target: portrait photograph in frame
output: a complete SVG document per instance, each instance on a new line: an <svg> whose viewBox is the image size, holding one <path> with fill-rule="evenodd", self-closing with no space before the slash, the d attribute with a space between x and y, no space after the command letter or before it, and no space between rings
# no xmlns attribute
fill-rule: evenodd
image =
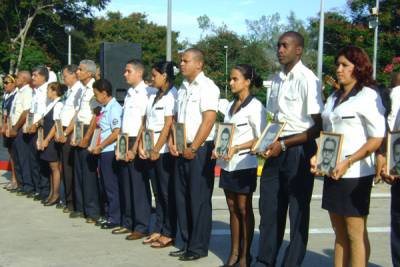
<svg viewBox="0 0 400 267"><path fill-rule="evenodd" d="M39 127L37 131L37 140L36 142L37 150L42 150L43 148L44 132L43 128L41 127Z"/></svg>
<svg viewBox="0 0 400 267"><path fill-rule="evenodd" d="M12 122L11 117L7 117L6 126L5 125L6 129L6 134L9 135L10 135L10 132L12 128Z"/></svg>
<svg viewBox="0 0 400 267"><path fill-rule="evenodd" d="M215 145L215 151L216 153L219 158L223 157L227 155L230 147L231 147L234 131L234 124L228 123L219 123L217 133Z"/></svg>
<svg viewBox="0 0 400 267"><path fill-rule="evenodd" d="M154 144L154 131L152 130L146 129L145 131L144 129L142 136L142 140L143 150L144 150L147 157L149 157L152 150L153 150Z"/></svg>
<svg viewBox="0 0 400 267"><path fill-rule="evenodd" d="M59 138L63 136L63 129L62 125L61 120L55 120L55 128L56 132L55 133L57 138Z"/></svg>
<svg viewBox="0 0 400 267"><path fill-rule="evenodd" d="M389 174L395 177L400 177L400 131L396 131L392 132L389 132L387 136L386 159L387 157L387 170Z"/></svg>
<svg viewBox="0 0 400 267"><path fill-rule="evenodd" d="M126 160L129 146L129 138L128 134L120 134L118 135L117 144L117 160Z"/></svg>
<svg viewBox="0 0 400 267"><path fill-rule="evenodd" d="M174 132L174 143L176 147L178 153L182 154L184 150L187 146L186 141L186 133L185 124L183 123L175 123Z"/></svg>
<svg viewBox="0 0 400 267"><path fill-rule="evenodd" d="M101 143L101 128L96 128L93 133L91 141L89 146L89 150L94 148Z"/></svg>
<svg viewBox="0 0 400 267"><path fill-rule="evenodd" d="M77 121L76 121L74 125L73 134L73 141L75 144L79 144L81 141L83 137L84 131L84 126L83 122Z"/></svg>
<svg viewBox="0 0 400 267"><path fill-rule="evenodd" d="M26 133L29 131L32 126L34 122L34 114L32 113L28 113L26 117L26 120L24 125L23 132Z"/></svg>
<svg viewBox="0 0 400 267"><path fill-rule="evenodd" d="M317 172L323 175L330 175L334 169L341 159L341 153L343 138L342 134L331 133L325 132L321 132L319 139L317 154L316 159L317 164L316 168Z"/></svg>
<svg viewBox="0 0 400 267"><path fill-rule="evenodd" d="M277 141L286 124L286 122L270 121L272 122L269 122L254 146L252 149L253 152L258 153L262 153L266 151L269 145L270 145L276 141Z"/></svg>

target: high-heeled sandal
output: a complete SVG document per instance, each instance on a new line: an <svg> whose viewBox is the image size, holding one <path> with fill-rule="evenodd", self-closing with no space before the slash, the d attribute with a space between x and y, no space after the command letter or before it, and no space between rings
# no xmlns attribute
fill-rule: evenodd
<svg viewBox="0 0 400 267"><path fill-rule="evenodd" d="M149 245L154 242L158 240L161 236L161 234L159 233L152 233L152 234L146 237L142 243L142 244L147 245Z"/></svg>

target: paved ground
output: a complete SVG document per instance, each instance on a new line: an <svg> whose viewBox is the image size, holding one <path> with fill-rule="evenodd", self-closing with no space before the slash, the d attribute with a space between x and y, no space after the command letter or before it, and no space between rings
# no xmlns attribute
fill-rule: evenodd
<svg viewBox="0 0 400 267"><path fill-rule="evenodd" d="M216 178L216 186L213 199L213 230L209 256L196 262L183 263L167 255L173 248L158 250L142 245L140 241L125 241L123 236L113 236L109 231L100 229L86 223L81 219L70 219L59 210L52 207L45 207L24 197L19 197L0 188L0 209L2 214L0 218L0 267L11 266L55 266L150 266L220 266L226 258L229 252L229 230L228 213L222 191L218 188L218 178ZM389 189L387 185L380 184L374 188L369 221L370 236L372 249L370 266L391 266L389 243ZM321 180L316 179L313 199L311 205L312 211L308 251L303 266L332 266L332 250L334 238L327 213L320 208ZM254 205L256 217L256 226L259 222L258 208L258 192L255 192ZM256 233L251 252L254 256L258 248L258 234ZM0 178L0 185L6 182L9 174L2 172ZM288 236L286 233L284 246L287 245Z"/></svg>

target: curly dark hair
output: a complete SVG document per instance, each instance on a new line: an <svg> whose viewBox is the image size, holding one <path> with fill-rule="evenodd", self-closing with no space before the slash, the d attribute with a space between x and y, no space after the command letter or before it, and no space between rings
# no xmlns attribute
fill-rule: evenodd
<svg viewBox="0 0 400 267"><path fill-rule="evenodd" d="M366 52L363 49L356 46L348 46L341 49L338 53L335 58L335 64L340 56L344 56L348 60L355 66L353 73L354 76L357 81L355 88L358 90L360 90L365 86L376 88L377 84L373 77L372 78L373 68L370 59Z"/></svg>

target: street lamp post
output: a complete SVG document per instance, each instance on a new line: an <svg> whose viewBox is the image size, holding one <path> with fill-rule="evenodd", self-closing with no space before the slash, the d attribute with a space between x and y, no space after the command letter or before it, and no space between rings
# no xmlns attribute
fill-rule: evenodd
<svg viewBox="0 0 400 267"><path fill-rule="evenodd" d="M228 76L228 45L226 45L224 46L225 50L225 76L226 80L225 87L225 96L227 99L227 92Z"/></svg>
<svg viewBox="0 0 400 267"><path fill-rule="evenodd" d="M71 46L71 35L74 30L75 30L74 26L70 25L65 25L64 29L66 34L68 35L68 63L70 66L71 62L71 53L72 55Z"/></svg>
<svg viewBox="0 0 400 267"><path fill-rule="evenodd" d="M318 52L318 56L317 73L318 77L321 83L322 79L322 75L323 59L323 54L324 34L324 0L321 0L320 5L320 16L319 35Z"/></svg>
<svg viewBox="0 0 400 267"><path fill-rule="evenodd" d="M171 61L172 59L172 24L171 26L172 18L172 0L168 0L168 6L167 25L167 42L166 47L166 59L167 61Z"/></svg>
<svg viewBox="0 0 400 267"><path fill-rule="evenodd" d="M374 28L374 39L373 58L373 78L376 79L377 60L378 40L378 36L379 18L378 20L379 14L379 0L376 0L376 7L371 9L371 16L369 20L369 28Z"/></svg>

